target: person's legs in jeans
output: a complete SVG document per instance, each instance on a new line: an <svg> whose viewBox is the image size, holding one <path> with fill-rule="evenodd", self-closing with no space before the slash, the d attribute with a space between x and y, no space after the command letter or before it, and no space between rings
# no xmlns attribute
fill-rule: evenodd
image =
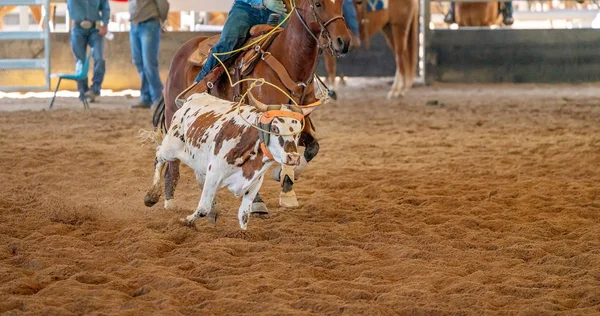
<svg viewBox="0 0 600 316"><path fill-rule="evenodd" d="M158 100L162 93L163 85L161 81L158 65L158 61L161 32L161 26L159 20L151 20L140 24L138 29L142 50L143 72L146 79L150 94L151 104Z"/></svg>
<svg viewBox="0 0 600 316"><path fill-rule="evenodd" d="M137 70L140 77L141 83L141 100L140 105L150 105L152 101L149 90L148 83L145 77L144 72L144 67L142 53L141 34L139 31L139 25L131 24L130 35L130 43L133 62Z"/></svg>
<svg viewBox="0 0 600 316"><path fill-rule="evenodd" d="M251 27L257 24L265 23L261 10L252 7L244 3L235 2L224 25L222 33L218 43L212 47L211 53L206 61L201 71L195 79L196 83L200 81L219 63L212 53L219 53L228 52L240 47L246 39L249 31ZM223 61L230 55L219 55L219 60Z"/></svg>
<svg viewBox="0 0 600 316"><path fill-rule="evenodd" d="M346 23L348 27L354 34L358 36L359 34L359 30L358 19L356 10L354 6L353 0L343 0L342 7L343 11L343 15L345 19Z"/></svg>
<svg viewBox="0 0 600 316"><path fill-rule="evenodd" d="M76 60L82 64L85 62L88 39L88 31L76 25L71 31L70 38L72 50L76 58ZM79 98L82 99L84 98L84 94L88 91L88 80L86 75L86 78L82 80L77 80L77 86L79 93Z"/></svg>
<svg viewBox="0 0 600 316"><path fill-rule="evenodd" d="M455 22L455 2L450 2L450 8L444 18L444 22L448 24L451 24Z"/></svg>
<svg viewBox="0 0 600 316"><path fill-rule="evenodd" d="M101 87L105 74L105 61L103 55L104 40L97 30L93 29L89 37L89 44L93 49L94 69L91 89L96 96L100 94Z"/></svg>
<svg viewBox="0 0 600 316"><path fill-rule="evenodd" d="M360 47L360 34L357 13L354 4L354 0L343 0L342 7L343 11L343 15L347 26L352 32L352 40L350 44L351 48L354 49Z"/></svg>
<svg viewBox="0 0 600 316"><path fill-rule="evenodd" d="M513 12L513 9L512 2L504 2L504 10L502 11L503 17L503 23L508 26L512 25L514 22L514 20L512 16Z"/></svg>

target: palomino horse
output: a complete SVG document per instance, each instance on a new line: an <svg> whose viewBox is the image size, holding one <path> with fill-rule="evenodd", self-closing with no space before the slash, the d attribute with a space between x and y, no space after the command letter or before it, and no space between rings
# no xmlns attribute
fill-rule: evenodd
<svg viewBox="0 0 600 316"><path fill-rule="evenodd" d="M388 98L395 98L405 95L412 86L416 71L418 52L418 0L389 0L388 8L375 11L367 12L367 0L356 0L355 4L359 21L361 21L360 30L361 41L364 42L367 49L369 38L379 31L382 31L390 48L395 54L396 69L395 78L391 88L388 94ZM328 75L328 84L333 87L336 73L336 62L333 56L325 55L325 65Z"/></svg>
<svg viewBox="0 0 600 316"><path fill-rule="evenodd" d="M460 26L486 26L499 25L501 21L498 8L499 4L498 2L471 2L473 3L456 2L455 9L455 21Z"/></svg>
<svg viewBox="0 0 600 316"><path fill-rule="evenodd" d="M320 0L296 0L296 10L290 17L285 28L262 53L260 61L256 65L244 78L261 78L287 91L292 95L301 90L298 104L308 104L318 101L315 95L312 82L319 52L323 49L340 56L347 52L351 38L342 16L342 1ZM159 117L160 123L155 120L155 126L161 123L169 127L173 114L178 108L175 102L176 98L192 84L201 67L188 63L188 58L207 37L196 37L185 43L176 53L171 64L164 91L164 106L159 103L155 111L155 118ZM312 123L308 119L304 130L300 136L300 144L306 147L301 164L295 171L283 168L284 172L275 176L282 182L282 191L280 195L280 205L287 207L294 207L298 205L293 188L293 182L297 176L315 156L320 148L315 136ZM179 176L179 162L170 162L165 173L165 208L174 207L174 193ZM266 104L290 104L288 97L269 85L263 84L253 90L253 95ZM236 93L226 76L221 76L212 82L211 94L224 99L234 100ZM253 212L267 212L266 206L258 194L253 204ZM242 93L249 87L249 82L243 82L240 89ZM278 71L270 65L274 60L281 64ZM286 0L286 5L290 9L295 0ZM294 92L290 90L289 82L293 83ZM164 115L159 114L164 108ZM199 85L208 83L201 81ZM267 61L271 57L271 63Z"/></svg>
<svg viewBox="0 0 600 316"><path fill-rule="evenodd" d="M40 22L42 21L42 6L29 6L32 15L37 24L41 24L41 27L44 28L45 24ZM3 27L2 18L6 15L18 7L16 6L0 6L0 29L4 28ZM54 20L54 15L49 13L50 17L50 24L52 24ZM50 4L50 11L53 12L55 7L56 7L56 4Z"/></svg>

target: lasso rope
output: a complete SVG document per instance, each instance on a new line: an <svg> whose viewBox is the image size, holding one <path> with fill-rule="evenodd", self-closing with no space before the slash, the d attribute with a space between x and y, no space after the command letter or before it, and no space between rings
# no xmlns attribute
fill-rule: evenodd
<svg viewBox="0 0 600 316"><path fill-rule="evenodd" d="M233 82L232 78L224 63L218 56L233 54L247 49L257 44L265 38L274 34L278 28L285 23L296 9L294 1L290 1L291 7L290 11L279 24L267 33L259 37L254 41L242 47L231 51L218 53L212 53L212 56L217 59L217 60L225 70L230 86L233 87L244 82L251 82L249 87L237 103L238 114L245 122L258 130L272 135L283 136L294 136L299 134L305 128L305 120L302 120L302 128L299 132L290 134L284 134L276 133L262 129L254 123L249 122L241 113L241 108L243 101L253 88L266 84L276 89L288 97L288 99L292 101L297 108L306 108L315 107L321 104L321 100L307 105L299 105L288 93L278 86L267 81L263 78L246 78Z"/></svg>

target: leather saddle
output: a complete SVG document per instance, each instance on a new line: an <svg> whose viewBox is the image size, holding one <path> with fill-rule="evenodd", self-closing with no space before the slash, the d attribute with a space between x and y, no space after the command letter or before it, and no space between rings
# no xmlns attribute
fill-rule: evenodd
<svg viewBox="0 0 600 316"><path fill-rule="evenodd" d="M260 56L260 50L255 47L257 45L264 50L270 45L273 40L283 29L277 28L273 35L260 39L262 37L276 27L265 24L260 24L252 27L249 32L250 36L244 43L242 47L258 40L256 44L242 51L235 54L239 59L239 55L243 56L242 61L242 75L250 72ZM210 55L213 46L217 44L221 35L219 34L210 37L207 39L199 43L197 48L188 58L188 63L193 65L202 67Z"/></svg>

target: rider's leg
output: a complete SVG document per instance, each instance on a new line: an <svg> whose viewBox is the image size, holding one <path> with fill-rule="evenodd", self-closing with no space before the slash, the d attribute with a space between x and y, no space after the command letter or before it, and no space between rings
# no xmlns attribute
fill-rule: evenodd
<svg viewBox="0 0 600 316"><path fill-rule="evenodd" d="M352 37L350 45L350 48L353 49L360 47L360 40L359 23L357 14L356 10L354 6L353 0L343 0L342 8L343 10L343 14L347 27L353 32Z"/></svg>
<svg viewBox="0 0 600 316"><path fill-rule="evenodd" d="M444 18L444 22L448 24L452 24L455 23L455 2L450 2L450 8Z"/></svg>
<svg viewBox="0 0 600 316"><path fill-rule="evenodd" d="M263 16L262 11L267 9L259 9L242 2L236 1L233 6L223 27L222 33L218 43L213 47L210 54L201 71L198 75L195 80L197 82L201 81L219 62L211 53L218 53L228 52L240 47L244 42L251 27L257 24L263 23ZM220 60L224 61L230 54L218 55Z"/></svg>
<svg viewBox="0 0 600 316"><path fill-rule="evenodd" d="M512 25L514 22L514 20L512 16L513 12L513 9L512 2L506 2L504 3L503 18L503 23L508 26Z"/></svg>

